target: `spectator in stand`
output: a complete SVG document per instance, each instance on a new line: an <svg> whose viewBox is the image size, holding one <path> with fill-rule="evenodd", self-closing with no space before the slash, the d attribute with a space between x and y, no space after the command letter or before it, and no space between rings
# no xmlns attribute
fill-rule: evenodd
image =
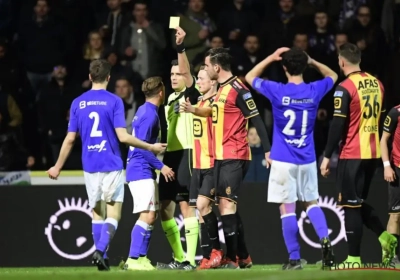
<svg viewBox="0 0 400 280"><path fill-rule="evenodd" d="M93 31L89 33L87 42L83 49L83 56L78 64L78 67L75 69L74 78L77 83L81 84L82 92L90 89L91 85L89 78L87 73L91 62L96 59L102 58L105 48L100 32L96 31Z"/></svg>
<svg viewBox="0 0 400 280"><path fill-rule="evenodd" d="M253 33L257 31L258 19L256 13L244 5L245 0L232 0L232 3L227 6L220 12L218 20L218 30L223 37L225 45L234 49L242 47L244 41L248 34Z"/></svg>
<svg viewBox="0 0 400 280"><path fill-rule="evenodd" d="M125 113L126 126L128 133L132 133L132 121L135 115L137 110L140 106L144 104L145 100L144 99L144 94L140 91L135 92L135 91L127 78L121 76L116 82L115 90L115 94L119 96L123 101ZM129 146L128 146L120 142L120 147L122 158L124 163L124 167L126 167L126 162Z"/></svg>
<svg viewBox="0 0 400 280"><path fill-rule="evenodd" d="M248 131L248 137L249 145L251 149L252 159L250 163L249 168L246 174L244 181L249 182L268 182L269 170L270 169L266 169L265 160L265 155L261 143L260 139L255 128L251 127Z"/></svg>
<svg viewBox="0 0 400 280"><path fill-rule="evenodd" d="M107 0L108 11L102 13L97 16L97 26L99 27L99 31L103 38L104 42L112 47L117 50L119 49L119 45L121 42L121 32L123 28L129 24L130 19L129 14L122 10L122 0Z"/></svg>
<svg viewBox="0 0 400 280"><path fill-rule="evenodd" d="M46 145L45 149L49 151L49 157L47 161L51 166L56 162L60 148L65 137L66 128L68 124L66 118L68 110L74 98L78 96L82 92L79 85L73 83L69 78L66 67L63 65L59 65L54 68L51 81L45 86L39 95L38 105L39 121L40 126Z"/></svg>
<svg viewBox="0 0 400 280"><path fill-rule="evenodd" d="M24 18L19 31L19 45L22 60L27 71L27 76L36 95L43 85L47 84L51 79L53 67L63 61L68 52L71 38L68 35L64 26L53 18L50 12L48 0L37 0L32 17Z"/></svg>
<svg viewBox="0 0 400 280"><path fill-rule="evenodd" d="M194 67L194 72L197 73L199 72L201 65L205 64L204 63L204 59L205 55L209 48L219 48L224 47L224 42L222 36L218 33L219 34L216 33L212 34L211 34L208 41L209 41L209 46L207 49L200 53L193 59L192 64Z"/></svg>
<svg viewBox="0 0 400 280"><path fill-rule="evenodd" d="M337 65L337 56L335 46L335 32L334 27L330 24L329 20L328 15L325 11L316 11L314 18L314 22L315 26L312 31L308 33L309 41L309 47L310 51L315 59L326 65L327 65L331 68L333 65Z"/></svg>
<svg viewBox="0 0 400 280"><path fill-rule="evenodd" d="M110 74L110 79L107 88L108 91L113 92L115 89L116 81L122 77L126 78L132 86L135 92L141 92L141 86L143 81L139 73L134 72L131 67L124 66L120 62L119 56L115 50L110 50L106 51L103 58L107 60L112 66Z"/></svg>
<svg viewBox="0 0 400 280"><path fill-rule="evenodd" d="M163 52L166 47L166 41L164 32L162 26L155 22L150 20L148 16L148 7L146 2L142 1L136 1L134 5L133 14L133 21L126 27L122 30L122 39L120 52L124 55L124 59L129 61L129 63L133 70L141 75L142 79L145 79L151 76L156 76L161 75L164 67L160 62L163 61Z"/></svg>
<svg viewBox="0 0 400 280"><path fill-rule="evenodd" d="M22 120L22 114L17 104L12 96L4 92L0 92L0 171L16 171L25 170L31 167L35 164L35 160L25 148L22 142L21 128Z"/></svg>
<svg viewBox="0 0 400 280"><path fill-rule="evenodd" d="M189 0L188 8L184 15L180 16L180 26L185 31L187 35L185 38L185 52L187 57L190 62L193 62L194 58L198 55L205 52L208 48L207 43L209 35L217 29L213 21L208 15L204 8L204 0ZM173 41L173 48L176 49L175 38L176 31L172 32L173 38L172 43Z"/></svg>
<svg viewBox="0 0 400 280"><path fill-rule="evenodd" d="M21 74L17 62L8 52L8 46L6 40L0 40L0 91L11 93L15 94L19 87L20 79L19 75Z"/></svg>
<svg viewBox="0 0 400 280"><path fill-rule="evenodd" d="M349 35L349 41L357 45L362 52L361 66L363 70L372 74L372 75L381 77L385 66L385 61L387 48L385 35L379 25L375 23L372 19L371 11L369 7L365 5L358 7L356 20L348 20L345 24L345 30Z"/></svg>
<svg viewBox="0 0 400 280"><path fill-rule="evenodd" d="M265 54L261 53L259 39L257 35L251 34L246 37L246 39L242 48L238 53L234 55L234 64L232 69L233 73L241 79L245 84L246 82L244 76L258 63L265 58Z"/></svg>

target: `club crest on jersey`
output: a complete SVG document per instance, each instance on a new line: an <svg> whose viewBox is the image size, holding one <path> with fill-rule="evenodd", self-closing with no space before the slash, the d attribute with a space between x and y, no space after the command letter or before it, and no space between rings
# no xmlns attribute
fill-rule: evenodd
<svg viewBox="0 0 400 280"><path fill-rule="evenodd" d="M335 90L334 97L342 97L343 95L343 91L336 91Z"/></svg>

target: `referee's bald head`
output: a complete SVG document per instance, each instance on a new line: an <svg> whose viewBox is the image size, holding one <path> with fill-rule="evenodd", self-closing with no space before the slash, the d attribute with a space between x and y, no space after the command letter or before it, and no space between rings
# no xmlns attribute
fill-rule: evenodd
<svg viewBox="0 0 400 280"><path fill-rule="evenodd" d="M356 45L349 43L345 43L339 47L339 63L341 63L340 60L342 59L346 61L348 63L353 65L357 65L360 64L361 60L361 51Z"/></svg>

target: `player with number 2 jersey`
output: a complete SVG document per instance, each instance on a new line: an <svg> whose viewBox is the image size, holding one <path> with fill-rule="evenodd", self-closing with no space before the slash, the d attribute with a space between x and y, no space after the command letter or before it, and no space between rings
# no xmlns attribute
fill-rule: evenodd
<svg viewBox="0 0 400 280"><path fill-rule="evenodd" d="M106 60L95 60L90 63L89 77L92 82L92 89L77 97L71 105L68 132L61 149L59 157L54 167L48 170L49 177L56 180L72 148L78 132L82 141L82 159L85 183L89 201L89 205L93 210L92 230L96 251L93 256L93 264L98 266L98 270L109 270L106 251L117 229L124 197L124 187L123 164L120 153L118 140L126 144L158 153L164 150L161 144L149 144L139 140L127 133L125 120L123 103L120 98L106 90L110 75L111 66ZM105 214L101 199L107 203L107 208ZM108 215L104 222L104 214Z"/></svg>
<svg viewBox="0 0 400 280"><path fill-rule="evenodd" d="M302 202L307 210L307 214L316 231L321 243L322 250L323 266L333 266L333 256L325 216L316 201L319 197L316 160L313 136L314 126L320 101L333 86L337 79L337 75L326 66L310 58L300 49L281 48L261 62L250 72L246 76L246 80L259 92L270 100L272 105L274 122L273 143L270 156L272 160L268 186L268 202L280 204L283 234L289 254L289 262L282 267L287 270L302 269L300 258L300 246L297 239L298 228L295 207L298 200ZM288 80L287 84L280 83L264 80L258 77L271 62L281 60ZM302 75L308 63L318 69L325 78L309 84L304 83Z"/></svg>

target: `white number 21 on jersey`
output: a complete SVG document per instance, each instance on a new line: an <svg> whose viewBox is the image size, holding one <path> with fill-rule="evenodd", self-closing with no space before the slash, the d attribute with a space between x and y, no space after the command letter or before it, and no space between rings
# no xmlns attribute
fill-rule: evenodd
<svg viewBox="0 0 400 280"><path fill-rule="evenodd" d="M286 135L290 136L294 136L296 133L295 129L292 128L296 120L296 113L292 110L289 109L284 112L284 116L287 118L289 118L288 122L284 128L282 132ZM301 128L301 135L304 135L306 132L308 120L308 112L307 110L303 110Z"/></svg>
<svg viewBox="0 0 400 280"><path fill-rule="evenodd" d="M93 123L90 135L90 137L102 137L102 131L100 130L98 130L99 123L100 121L100 117L98 113L96 112L92 112L89 114L89 118L94 120Z"/></svg>

